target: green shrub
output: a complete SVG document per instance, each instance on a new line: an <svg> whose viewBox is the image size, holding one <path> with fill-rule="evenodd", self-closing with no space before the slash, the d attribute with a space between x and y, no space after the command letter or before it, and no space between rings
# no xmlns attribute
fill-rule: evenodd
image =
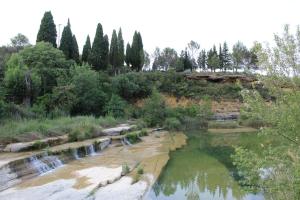
<svg viewBox="0 0 300 200"><path fill-rule="evenodd" d="M129 132L131 133L127 133L125 136L128 141L132 144L139 142L140 140L138 132Z"/></svg>
<svg viewBox="0 0 300 200"><path fill-rule="evenodd" d="M143 166L139 166L137 170L137 173L140 175L144 174L144 171Z"/></svg>
<svg viewBox="0 0 300 200"><path fill-rule="evenodd" d="M86 137L86 136L84 132L80 131L77 129L76 129L72 131L68 134L68 140L71 142L81 141L87 138Z"/></svg>
<svg viewBox="0 0 300 200"><path fill-rule="evenodd" d="M142 129L139 133L140 138L141 137L149 135L148 134L147 130L146 129Z"/></svg>
<svg viewBox="0 0 300 200"><path fill-rule="evenodd" d="M113 94L110 99L110 100L106 106L105 108L106 112L107 113L112 116L116 118L123 118L125 114L125 109L127 105L127 104L122 98L117 95Z"/></svg>
<svg viewBox="0 0 300 200"><path fill-rule="evenodd" d="M180 130L181 126L181 123L180 122L177 118L173 117L169 117L171 118L167 118L165 121L164 125L167 130Z"/></svg>
<svg viewBox="0 0 300 200"><path fill-rule="evenodd" d="M122 175L125 175L129 173L130 171L130 169L128 165L126 164L128 163L124 163L122 166Z"/></svg>
<svg viewBox="0 0 300 200"><path fill-rule="evenodd" d="M146 101L144 107L144 113L143 118L147 125L151 127L157 126L161 126L163 123L166 117L166 107L165 102L161 94L160 95L156 89L154 89L151 96Z"/></svg>

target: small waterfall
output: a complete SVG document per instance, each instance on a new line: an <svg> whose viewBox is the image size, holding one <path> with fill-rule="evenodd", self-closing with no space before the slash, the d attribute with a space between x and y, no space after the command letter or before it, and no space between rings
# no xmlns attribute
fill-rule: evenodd
<svg viewBox="0 0 300 200"><path fill-rule="evenodd" d="M32 168L36 169L39 173L40 174L44 173L51 170L51 169L47 164L43 162L39 159L38 160L37 156L33 156L29 158L30 161L29 162L32 167Z"/></svg>
<svg viewBox="0 0 300 200"><path fill-rule="evenodd" d="M59 167L63 165L63 164L60 159L56 156L49 156L45 155L44 157L38 158L37 156L33 156L29 158L29 165L34 169L40 174L42 174L50 171Z"/></svg>
<svg viewBox="0 0 300 200"><path fill-rule="evenodd" d="M77 149L73 149L73 157L77 160L80 158L78 154L78 149L76 148Z"/></svg>
<svg viewBox="0 0 300 200"><path fill-rule="evenodd" d="M125 145L132 146L132 145L129 140L125 137L124 137L122 141L122 145L124 142Z"/></svg>
<svg viewBox="0 0 300 200"><path fill-rule="evenodd" d="M92 144L88 146L86 150L87 150L86 154L92 156L96 155L95 149L93 144Z"/></svg>

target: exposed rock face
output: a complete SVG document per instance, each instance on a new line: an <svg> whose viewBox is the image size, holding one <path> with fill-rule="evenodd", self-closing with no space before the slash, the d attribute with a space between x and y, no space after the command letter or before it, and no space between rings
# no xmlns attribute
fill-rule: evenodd
<svg viewBox="0 0 300 200"><path fill-rule="evenodd" d="M117 199L124 200L138 200L142 199L149 188L154 182L169 159L169 152L186 144L186 136L181 133L175 133L171 135L163 131L154 133L142 138L141 142L131 146L117 146L109 148L95 156L88 156L82 159L75 160L66 164L64 159L64 166L50 173L27 180L22 179L22 182L16 186L0 192L0 199L3 200L46 200L70 199L75 200L113 200ZM137 165L144 166L144 173L138 182L132 184L132 178L137 172ZM128 165L130 173L124 176L122 175L124 162ZM71 156L74 160L73 154L66 151L62 155ZM102 145L94 145L95 153L97 148ZM108 141L101 139L101 144ZM75 144L68 145L74 149ZM62 149L56 147L53 151ZM3 173L6 173L3 167ZM68 144L64 144L63 148ZM62 160L63 156L59 156Z"/></svg>
<svg viewBox="0 0 300 200"><path fill-rule="evenodd" d="M38 145L51 146L62 144L67 142L68 141L68 137L65 135L66 136L53 137L40 140L29 142L19 143L15 143L9 144L2 150L5 152L18 152L22 151L31 150L35 149L35 144L36 146L38 142L40 144Z"/></svg>
<svg viewBox="0 0 300 200"><path fill-rule="evenodd" d="M240 114L239 112L230 112L226 113L217 113L212 116L212 120L237 120L239 118Z"/></svg>
<svg viewBox="0 0 300 200"><path fill-rule="evenodd" d="M8 188L20 182L21 179L33 177L47 172L57 168L68 162L72 160L78 159L87 156L94 155L98 152L103 150L108 147L111 142L111 138L101 138L94 140L90 140L86 142L82 142L75 145L64 145L51 148L46 152L42 152L20 158L15 158L14 160L6 162L5 164L5 160L0 167L0 191Z"/></svg>
<svg viewBox="0 0 300 200"><path fill-rule="evenodd" d="M130 130L134 128L135 126L136 125L121 124L120 126L113 128L105 129L101 132L105 135L108 136L116 136L121 134L122 132Z"/></svg>
<svg viewBox="0 0 300 200"><path fill-rule="evenodd" d="M9 144L5 146L7 147L2 148L3 153L4 152L19 152L37 149L37 145L40 145L45 147L48 146L53 146L63 144L68 142L68 137L69 136L65 135L64 136L54 137L34 141L30 142L16 143ZM134 125L124 124L120 124L119 126L112 128L105 129L101 130L95 135L100 136L116 136L121 134L122 132L131 130L135 127ZM0 147L0 151L1 153L1 149Z"/></svg>
<svg viewBox="0 0 300 200"><path fill-rule="evenodd" d="M218 74L212 73L198 73L196 74L187 74L186 77L187 79L196 80L203 80L211 82L222 83L235 83L236 81L240 81L244 83L250 83L258 80L257 79L255 76L248 76L240 74L216 75Z"/></svg>

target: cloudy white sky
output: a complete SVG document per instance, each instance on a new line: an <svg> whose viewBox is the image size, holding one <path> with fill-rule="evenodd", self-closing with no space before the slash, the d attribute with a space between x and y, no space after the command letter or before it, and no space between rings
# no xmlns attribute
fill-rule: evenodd
<svg viewBox="0 0 300 200"><path fill-rule="evenodd" d="M117 29L122 26L125 42L131 41L134 30L140 31L142 35L145 49L151 54L156 46L163 48L168 46L179 50L183 49L190 40L194 40L201 44L201 48L209 48L214 44L222 43L226 40L230 46L239 40L249 47L256 40L261 42L266 41L272 41L274 32L281 32L283 25L287 23L293 26L300 24L300 0L1 0L0 23L1 28L0 37L0 45L4 45L9 43L11 38L20 32L26 35L34 45L41 19L45 11L51 10L55 20L56 25L60 24L65 25L69 17L70 19L73 32L76 36L81 50L88 33L93 40L97 23L99 22L103 25L104 31L110 38L113 29Z"/></svg>

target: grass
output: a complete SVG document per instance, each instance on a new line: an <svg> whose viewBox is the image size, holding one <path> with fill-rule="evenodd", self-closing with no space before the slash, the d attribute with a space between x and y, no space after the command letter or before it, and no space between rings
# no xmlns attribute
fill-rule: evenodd
<svg viewBox="0 0 300 200"><path fill-rule="evenodd" d="M12 121L8 121L0 126L0 143L18 142L29 141L36 139L41 139L47 137L63 135L69 133L79 131L84 131L93 130L93 127L106 127L113 126L119 123L122 120L118 120L110 116L104 117L96 118L92 116L78 116L76 117L64 117L52 119L36 119L28 120Z"/></svg>

